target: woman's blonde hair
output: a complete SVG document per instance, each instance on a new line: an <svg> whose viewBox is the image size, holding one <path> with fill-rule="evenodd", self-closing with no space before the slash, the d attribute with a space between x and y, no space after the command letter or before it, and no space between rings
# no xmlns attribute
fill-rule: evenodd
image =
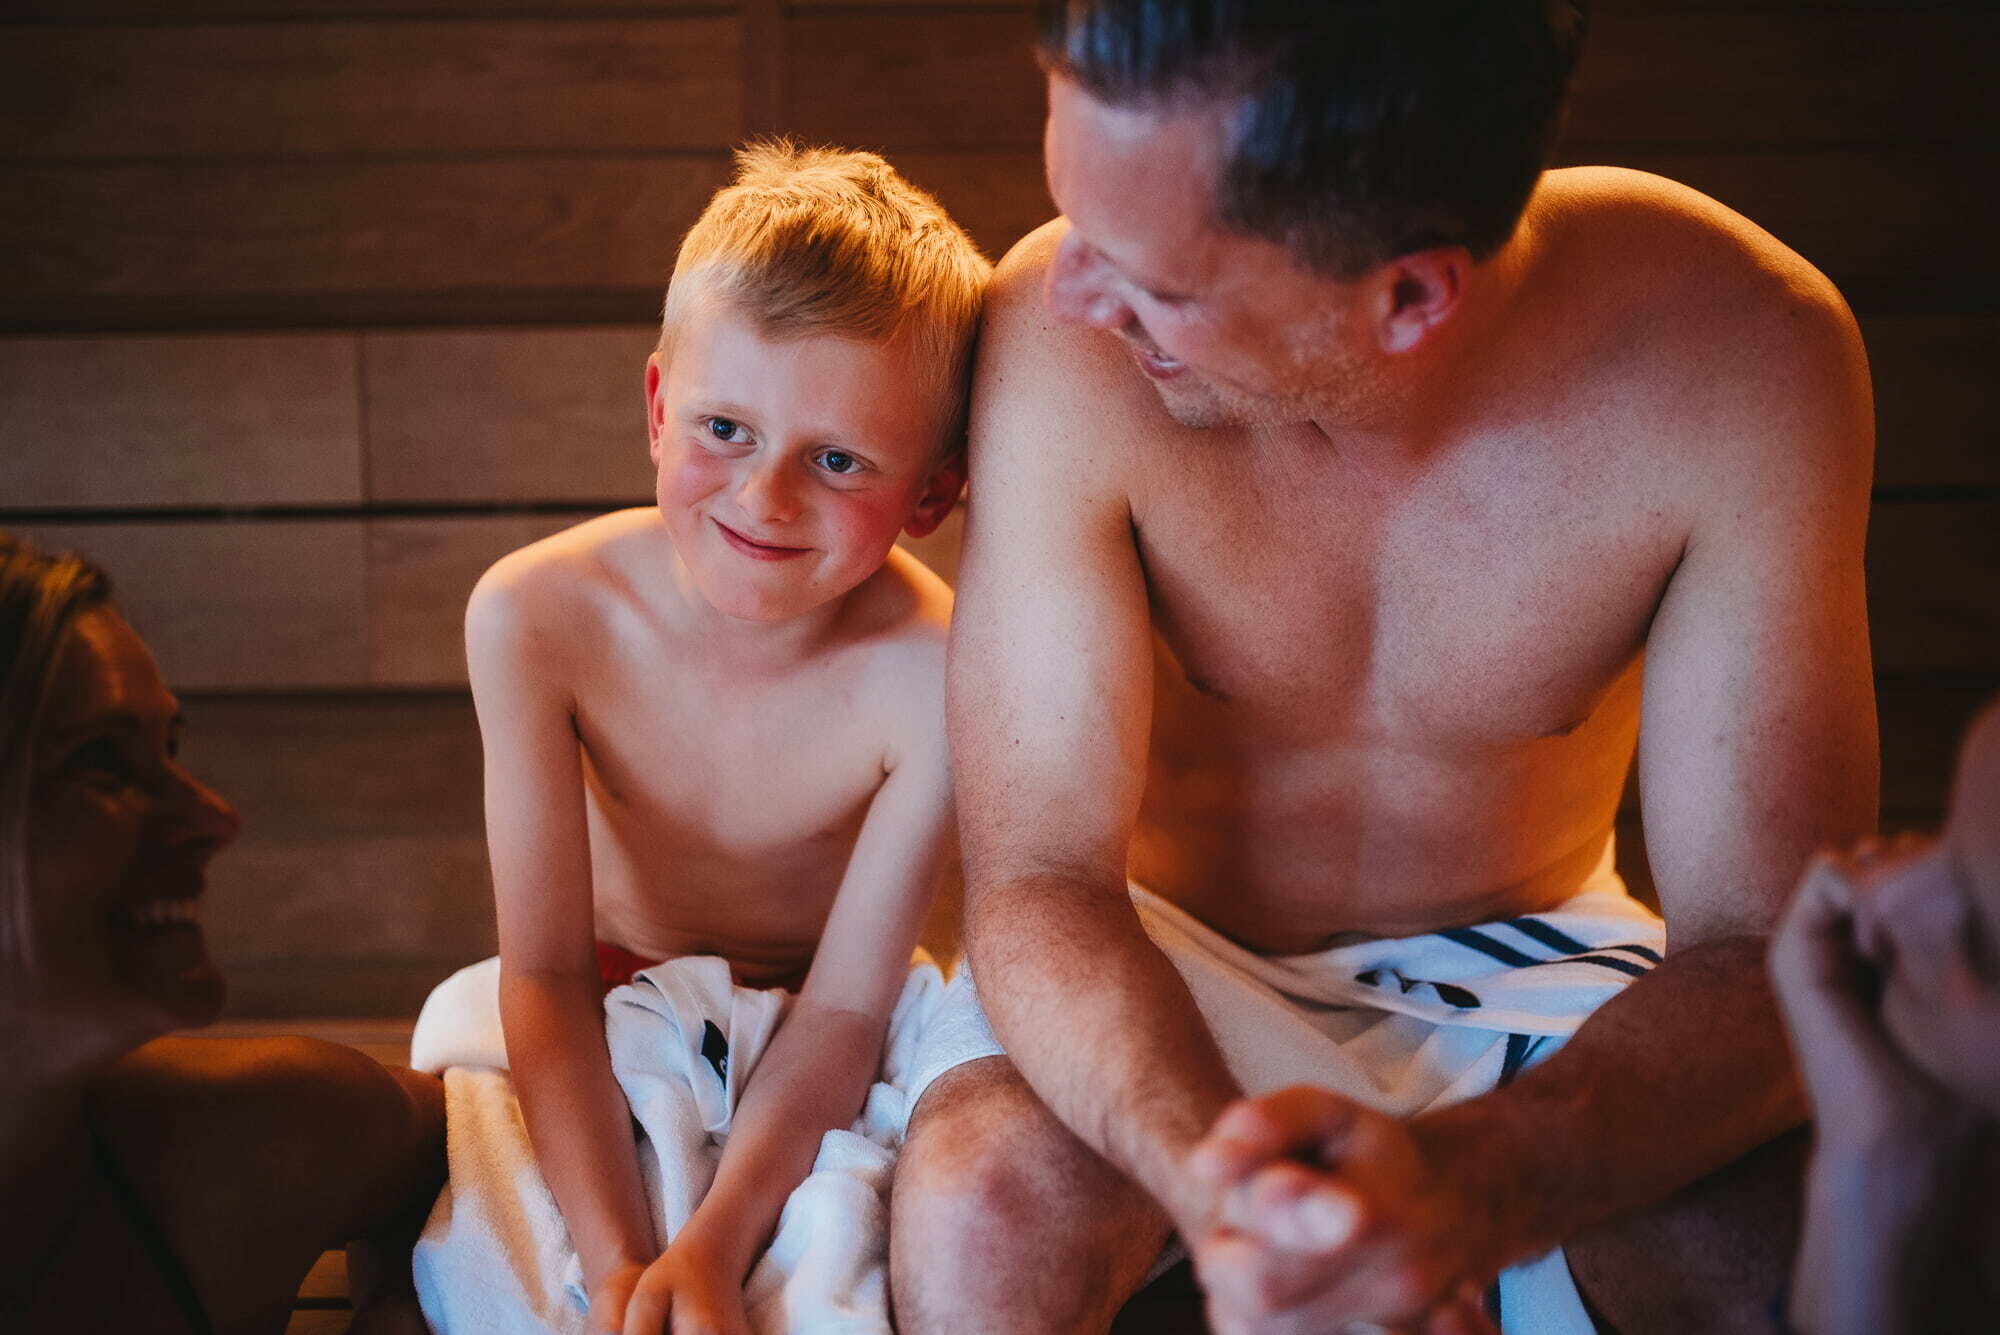
<svg viewBox="0 0 2000 1335"><path fill-rule="evenodd" d="M27 883L28 826L36 747L69 627L80 613L108 604L112 593L107 575L85 557L71 553L52 554L19 537L0 530L0 966L14 972L31 964L30 889Z"/></svg>
<svg viewBox="0 0 2000 1335"><path fill-rule="evenodd" d="M885 159L873 153L798 146L787 140L757 141L737 151L735 179L716 194L682 241L664 304L659 354L670 357L673 338L698 300L722 299L774 340L829 334L875 342L908 333L931 380L944 434L953 441L963 436L973 345L991 264L936 200L901 177Z"/></svg>

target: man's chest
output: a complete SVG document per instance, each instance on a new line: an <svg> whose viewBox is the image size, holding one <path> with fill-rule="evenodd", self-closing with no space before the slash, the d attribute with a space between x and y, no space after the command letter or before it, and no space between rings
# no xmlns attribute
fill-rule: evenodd
<svg viewBox="0 0 2000 1335"><path fill-rule="evenodd" d="M1531 475L1517 478L1447 479L1399 488L1210 489L1152 501L1139 530L1155 625L1190 686L1275 742L1312 746L1332 741L1459 747L1563 735L1583 724L1639 651L1681 545L1669 521L1632 492Z"/></svg>

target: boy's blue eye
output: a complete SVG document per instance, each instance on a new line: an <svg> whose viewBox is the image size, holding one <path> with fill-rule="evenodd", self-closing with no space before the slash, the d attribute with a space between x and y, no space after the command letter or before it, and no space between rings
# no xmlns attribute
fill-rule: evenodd
<svg viewBox="0 0 2000 1335"><path fill-rule="evenodd" d="M849 474L859 469L861 463L852 455L842 450L827 450L819 456L821 466L838 475Z"/></svg>
<svg viewBox="0 0 2000 1335"><path fill-rule="evenodd" d="M729 442L736 441L741 431L740 424L731 419L720 417L712 417L707 420L708 431L718 440Z"/></svg>

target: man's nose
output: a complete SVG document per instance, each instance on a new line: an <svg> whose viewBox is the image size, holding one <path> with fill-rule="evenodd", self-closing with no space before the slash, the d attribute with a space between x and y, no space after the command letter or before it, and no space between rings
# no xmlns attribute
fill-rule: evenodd
<svg viewBox="0 0 2000 1335"><path fill-rule="evenodd" d="M1046 280L1045 305L1059 318L1108 330L1123 329L1134 317L1128 305L1114 293L1108 281L1111 276L1101 254L1071 232L1062 239Z"/></svg>
<svg viewBox="0 0 2000 1335"><path fill-rule="evenodd" d="M747 517L763 523L782 523L798 517L799 505L787 461L781 458L747 469L737 492L737 503Z"/></svg>

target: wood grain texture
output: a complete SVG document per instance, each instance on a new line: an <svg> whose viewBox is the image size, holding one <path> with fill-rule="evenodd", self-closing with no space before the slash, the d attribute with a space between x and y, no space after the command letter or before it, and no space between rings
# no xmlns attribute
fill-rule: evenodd
<svg viewBox="0 0 2000 1335"><path fill-rule="evenodd" d="M1579 71L1567 132L1570 143L1775 144L1796 148L1828 144L1984 144L1996 109L1984 73L2000 61L2000 16L1977 11L1906 12L1887 8L1830 13L1803 20L1795 13L1714 9L1692 12L1614 12L1597 16ZM1037 28L1029 11L798 14L787 26L787 124L813 137L890 148L1027 147L1040 142L1044 83L1031 58Z"/></svg>
<svg viewBox="0 0 2000 1335"><path fill-rule="evenodd" d="M1654 172L1684 183L1743 213L1828 274L1859 311L1896 313L1954 313L1987 308L2000 293L2000 252L1981 254L1965 242L2000 230L2000 153L1983 150L1876 149L1745 152L1658 151L1635 148L1598 151L1587 147L1565 155L1565 162L1600 162Z"/></svg>
<svg viewBox="0 0 2000 1335"><path fill-rule="evenodd" d="M784 102L785 124L810 138L873 148L1038 148L1044 111L1044 81L1032 58L1035 24L1030 13L796 15L784 27L787 79Z"/></svg>
<svg viewBox="0 0 2000 1335"><path fill-rule="evenodd" d="M109 570L126 615L152 648L169 686L182 691L346 686L365 679L363 544L360 524L340 521L175 522L50 526L21 524L20 531L49 546L83 550Z"/></svg>
<svg viewBox="0 0 2000 1335"><path fill-rule="evenodd" d="M654 475L647 453L643 384L645 363L658 337L654 325L554 329L504 329L369 333L362 341L366 385L369 497L376 502L603 500L621 498L642 504L652 496Z"/></svg>
<svg viewBox="0 0 2000 1335"><path fill-rule="evenodd" d="M0 203L0 328L74 327L95 322L249 320L279 325L310 319L355 325L384 310L444 322L485 317L496 303L538 311L546 318L614 296L629 320L646 320L657 308L681 234L725 176L720 155L387 163L133 165L20 168Z"/></svg>
<svg viewBox="0 0 2000 1335"><path fill-rule="evenodd" d="M587 150L595 152L723 148L740 136L743 53L737 20L722 17L537 19L499 21L245 24L0 28L0 156L17 159L100 159Z"/></svg>
<svg viewBox="0 0 2000 1335"><path fill-rule="evenodd" d="M1740 7L1702 12L1597 13L1579 69L1566 134L1572 144L1605 141L1724 145L1781 144L1793 151L1815 145L1988 144L1995 107L1988 72L2000 58L2000 16L1989 11L1910 12L1894 8L1802 15Z"/></svg>
<svg viewBox="0 0 2000 1335"><path fill-rule="evenodd" d="M267 335L257 336L0 340L0 508L109 509L148 507L351 504L361 500L361 453L355 341L350 335Z"/></svg>
<svg viewBox="0 0 2000 1335"><path fill-rule="evenodd" d="M1861 321L1875 388L1878 428L1877 487L2000 487L2000 316L1981 314L1964 316L1874 316Z"/></svg>
<svg viewBox="0 0 2000 1335"><path fill-rule="evenodd" d="M1878 503L1872 511L1868 544L1869 608L1876 671L2000 673L2000 502L1987 501Z"/></svg>
<svg viewBox="0 0 2000 1335"><path fill-rule="evenodd" d="M384 687L460 686L465 683L463 616L467 598L479 577L498 557L577 523L577 517L489 517L370 521L367 526L368 646L367 682Z"/></svg>

